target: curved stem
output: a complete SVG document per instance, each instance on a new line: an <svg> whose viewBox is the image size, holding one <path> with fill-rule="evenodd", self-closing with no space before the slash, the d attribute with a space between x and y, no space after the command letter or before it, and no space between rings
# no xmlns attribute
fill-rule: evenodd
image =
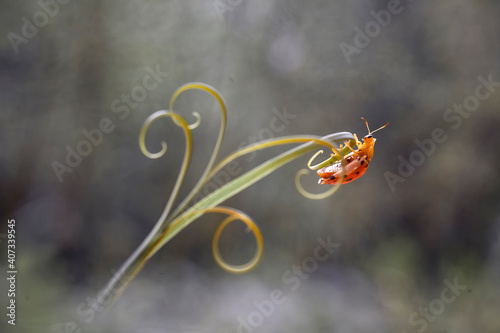
<svg viewBox="0 0 500 333"><path fill-rule="evenodd" d="M215 146L211 156L207 165L198 182L187 196L183 200L174 211L169 218L168 223L180 213L198 192L205 183L207 179L207 176L214 164L221 146L225 131L227 120L227 110L226 105L221 93L211 86L203 83L196 82L183 85L174 92L170 102L170 109L173 109L176 100L179 95L184 92L191 89L197 89L205 91L212 95L219 102L221 113L221 124Z"/></svg>
<svg viewBox="0 0 500 333"><path fill-rule="evenodd" d="M167 143L162 142L163 149L160 152L152 154L148 151L145 145L145 138L147 131L152 123L156 120L163 117L169 117L173 119L176 124L184 130L186 141L185 151L183 160L180 171L170 197L158 221L150 234L151 235L164 227L164 222L167 218L185 177L189 164L192 152L192 134L186 121L179 115L173 112L161 110L163 111L157 111L147 118L141 129L139 137L139 145L143 154L150 158L158 158L164 155L167 149ZM145 241L149 239L147 237Z"/></svg>
<svg viewBox="0 0 500 333"><path fill-rule="evenodd" d="M171 239L201 215L200 213L196 214L192 214L193 211L198 211L207 208L216 206L250 186L285 164L317 148L321 145L331 146L327 140L348 140L352 138L352 134L347 132L342 132L323 137L304 137L300 138L296 137L293 139L306 141L308 142L281 154L274 158L269 160L240 176L225 184L196 203L170 223L168 229L168 233L163 234L153 254ZM217 170L234 158L241 155L237 152L225 159L213 170ZM243 149L248 153L248 149ZM211 172L210 176L214 175Z"/></svg>
<svg viewBox="0 0 500 333"><path fill-rule="evenodd" d="M308 141L303 144L279 155L227 183L199 201L168 224L162 233L158 232L158 225L164 225L164 213L158 221L154 229L155 233L151 232L146 239L127 260L99 294L98 301L104 297L108 299L116 300L142 268L149 258L171 239L191 223L203 214L204 210L211 209L219 204L250 186L285 164L323 145L332 146L329 141L341 141L353 139L353 135L347 132L343 132L321 137L293 137L287 139L278 139L279 144ZM272 139L268 141L241 149L223 160L210 174L210 177L218 170L235 158L255 150L273 146ZM179 115L179 120L188 128L186 122ZM109 304L109 302L100 304Z"/></svg>
<svg viewBox="0 0 500 333"><path fill-rule="evenodd" d="M164 223L179 190L186 173L190 160L192 149L192 135L189 126L183 118L177 114L169 111L162 110L154 113L147 118L141 129L139 137L139 146L144 155L150 158L158 158L164 155L167 150L167 144L163 141L161 151L157 153L150 153L147 149L145 143L145 137L150 126L155 120L164 117L169 117L173 119L175 123L184 130L186 140L186 144L184 156L179 175L171 195L164 209L162 214L151 231L139 246L123 264L104 288L100 294L113 301L117 299L141 269L147 261L147 253L149 253L151 247L157 240L159 236L159 232L165 227Z"/></svg>
<svg viewBox="0 0 500 333"><path fill-rule="evenodd" d="M322 138L315 136L291 136L271 139L258 142L242 148L228 156L216 165L216 167L212 170L207 178L208 180L212 177L226 165L237 158L255 151L267 148L274 146L294 143L311 142L326 146L335 151L337 148L329 142L343 142L346 137L353 137L351 133L347 132L339 132Z"/></svg>

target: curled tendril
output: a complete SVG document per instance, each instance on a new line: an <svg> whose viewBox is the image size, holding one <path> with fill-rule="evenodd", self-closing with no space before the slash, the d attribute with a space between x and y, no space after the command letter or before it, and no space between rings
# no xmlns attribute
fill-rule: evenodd
<svg viewBox="0 0 500 333"><path fill-rule="evenodd" d="M149 128L154 121L160 118L165 117L169 117L173 119L175 124L184 129L188 143L189 148L191 148L192 136L190 131L189 126L184 119L179 115L173 112L169 111L162 110L154 113L147 118L142 127L140 132L139 139L139 145L142 152L146 157L153 159L159 158L165 154L167 150L167 143L164 141L161 142L162 148L159 152L155 153L150 153L145 144L145 140L146 134Z"/></svg>
<svg viewBox="0 0 500 333"><path fill-rule="evenodd" d="M323 153L323 150L320 150L312 156L309 160L307 164L307 167L311 170L317 170L325 166L326 166L325 163L326 161L323 162L313 166L311 166L312 161L319 155Z"/></svg>
<svg viewBox="0 0 500 333"><path fill-rule="evenodd" d="M194 123L189 125L189 129L192 130L197 128L201 123L201 115L197 112L193 112L192 114L197 118L195 122Z"/></svg>
<svg viewBox="0 0 500 333"><path fill-rule="evenodd" d="M196 129L201 123L201 115L197 112L193 112L192 114L196 117L196 121L192 124L189 124L188 127L191 130ZM181 126L177 121L174 117L174 123L175 121L176 125Z"/></svg>
<svg viewBox="0 0 500 333"><path fill-rule="evenodd" d="M204 83L195 82L186 84L178 88L173 94L170 103L170 108L173 109L175 102L179 95L186 91L195 89L207 92L217 100L219 104L221 113L221 125L214 149L207 165L198 182L191 191L179 205L172 214L167 223L180 214L180 213L187 205L206 182L208 175L214 164L221 146L225 131L227 120L227 107L221 93L213 87ZM190 129L197 128L201 121L201 117L199 113L195 112L194 114L197 118L196 122L190 125Z"/></svg>
<svg viewBox="0 0 500 333"><path fill-rule="evenodd" d="M301 176L309 173L308 169L302 169L297 172L295 179L295 184L297 189L300 194L309 199L316 200L320 200L328 197L334 194L340 187L345 176L345 161L344 157L353 149L350 146L354 140L350 140L349 142L345 142L346 146L339 151L334 149L335 154L332 154L332 156L324 161L318 164L311 166L314 159L319 155L324 152L321 150L314 154L309 160L307 164L309 170L318 170L338 161L341 160L342 169L343 171L341 177L335 186L334 186L327 191L322 193L314 194L316 193L311 193L304 189L300 181Z"/></svg>
<svg viewBox="0 0 500 333"><path fill-rule="evenodd" d="M223 220L216 230L213 239L212 246L214 258L218 265L225 270L232 273L240 274L245 273L253 269L261 259L263 251L263 238L259 228L251 218L245 214L236 210L222 207L217 207L214 209L223 209L226 211L213 211L232 214ZM219 240L223 230L225 229L228 224L239 219L246 224L248 228L255 236L257 246L253 259L242 265L236 265L228 264L222 257L219 248Z"/></svg>
<svg viewBox="0 0 500 333"><path fill-rule="evenodd" d="M312 161L319 155L323 153L323 151L321 150L311 157L307 164L308 168L311 170L318 170L325 167L326 166L336 162L345 156L350 152L353 151L352 145L356 145L354 140L349 140L351 141L345 142L345 147L340 150L333 150L335 154L332 154L331 157L320 163L313 166L311 166Z"/></svg>
<svg viewBox="0 0 500 333"><path fill-rule="evenodd" d="M193 210L171 223L157 240L150 250L147 256L149 258L155 253L169 240L182 229L186 226L185 221L192 218L196 219L207 213L220 213L229 215L218 227L215 232L213 239L213 253L215 261L225 270L232 273L244 273L249 271L255 267L262 257L264 242L260 230L254 221L246 214L238 210L227 207L220 206L202 209ZM242 265L233 265L226 262L222 257L219 248L219 240L223 230L227 227L228 224L239 219L246 224L250 231L254 234L257 246L254 257L248 262Z"/></svg>
<svg viewBox="0 0 500 333"><path fill-rule="evenodd" d="M342 181L345 177L345 173L343 173L338 183L325 192L316 194L315 193L311 193L304 189L302 185L301 184L300 179L302 175L306 175L310 172L309 171L308 169L301 169L296 173L295 180L295 184L297 189L300 194L309 199L315 200L319 200L324 199L332 195L340 188Z"/></svg>
<svg viewBox="0 0 500 333"><path fill-rule="evenodd" d="M148 242L156 233L164 227L163 222L168 216L185 177L192 153L192 134L187 123L184 118L174 112L162 110L163 111L157 111L147 118L141 129L139 137L139 146L144 155L150 158L155 159L164 155L167 150L167 143L162 140L162 148L160 152L156 153L150 153L147 149L145 143L145 136L151 124L156 120L163 117L168 117L173 119L176 124L184 130L186 141L185 151L183 160L180 171L170 197L159 220L144 242Z"/></svg>

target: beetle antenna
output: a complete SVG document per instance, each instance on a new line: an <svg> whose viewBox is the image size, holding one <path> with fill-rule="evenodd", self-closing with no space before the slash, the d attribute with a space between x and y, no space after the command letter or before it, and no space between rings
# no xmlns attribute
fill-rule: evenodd
<svg viewBox="0 0 500 333"><path fill-rule="evenodd" d="M380 130L386 127L389 123L390 122L387 123L381 127L369 133L371 134Z"/></svg>
<svg viewBox="0 0 500 333"><path fill-rule="evenodd" d="M361 118L365 123L368 130L368 135L370 135L386 127L389 123L389 122L383 126L373 131L370 131L368 124L368 123L362 116Z"/></svg>
<svg viewBox="0 0 500 333"><path fill-rule="evenodd" d="M361 118L365 123L368 131L368 135L371 134L368 123L365 118L361 117Z"/></svg>

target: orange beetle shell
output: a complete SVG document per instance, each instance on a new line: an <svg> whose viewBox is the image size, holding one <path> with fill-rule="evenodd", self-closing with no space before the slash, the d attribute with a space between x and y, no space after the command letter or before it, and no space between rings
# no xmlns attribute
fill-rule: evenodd
<svg viewBox="0 0 500 333"><path fill-rule="evenodd" d="M343 185L351 182L364 175L373 156L373 148L376 140L370 133L362 139L364 142L362 143L356 139L357 150L349 154L345 158L345 176L342 182ZM342 176L342 160L318 170L318 174L321 178L318 183L321 184L326 184L333 185L337 184Z"/></svg>
<svg viewBox="0 0 500 333"><path fill-rule="evenodd" d="M345 172L345 176L342 181L342 184L351 182L361 177L365 173L374 154L374 146L376 139L371 134L387 126L389 123L374 131L370 131L366 120L362 118L366 125L369 133L363 138L363 142L360 142L355 134L357 150L350 153L344 157L345 163L344 169L342 166L342 160L336 162L317 171L317 172L320 177L319 184L328 184L333 185L338 184L344 172Z"/></svg>
<svg viewBox="0 0 500 333"><path fill-rule="evenodd" d="M341 183L344 184L351 182L361 177L365 173L367 169L369 164L369 160L367 155L361 154L355 152L345 157L346 162L345 169L345 176ZM323 168L317 171L320 177L319 184L327 184L334 185L338 183L341 178L343 171L341 160L335 163Z"/></svg>

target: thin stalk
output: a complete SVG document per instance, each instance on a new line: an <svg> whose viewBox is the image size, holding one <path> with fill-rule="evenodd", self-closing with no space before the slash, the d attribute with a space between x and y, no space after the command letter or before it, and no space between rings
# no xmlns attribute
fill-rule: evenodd
<svg viewBox="0 0 500 333"><path fill-rule="evenodd" d="M154 254L171 239L191 223L203 214L203 210L211 209L219 204L250 186L285 164L323 145L331 147L330 139L335 142L349 140L353 137L351 133L343 132L321 137L291 137L287 143L284 139L276 139L281 144L307 141L308 142L287 151L249 171L224 185L202 199L184 212L169 224L164 231L151 234L147 238L125 262L118 271L103 289L100 295L109 299L116 300L135 277L149 259ZM242 152L237 152L222 161L214 170L218 170L235 158L259 148L257 145ZM168 217L162 215L156 226L162 225ZM265 142L264 147L273 146L269 142ZM99 295L98 300L103 298ZM160 230L155 227L155 231Z"/></svg>

